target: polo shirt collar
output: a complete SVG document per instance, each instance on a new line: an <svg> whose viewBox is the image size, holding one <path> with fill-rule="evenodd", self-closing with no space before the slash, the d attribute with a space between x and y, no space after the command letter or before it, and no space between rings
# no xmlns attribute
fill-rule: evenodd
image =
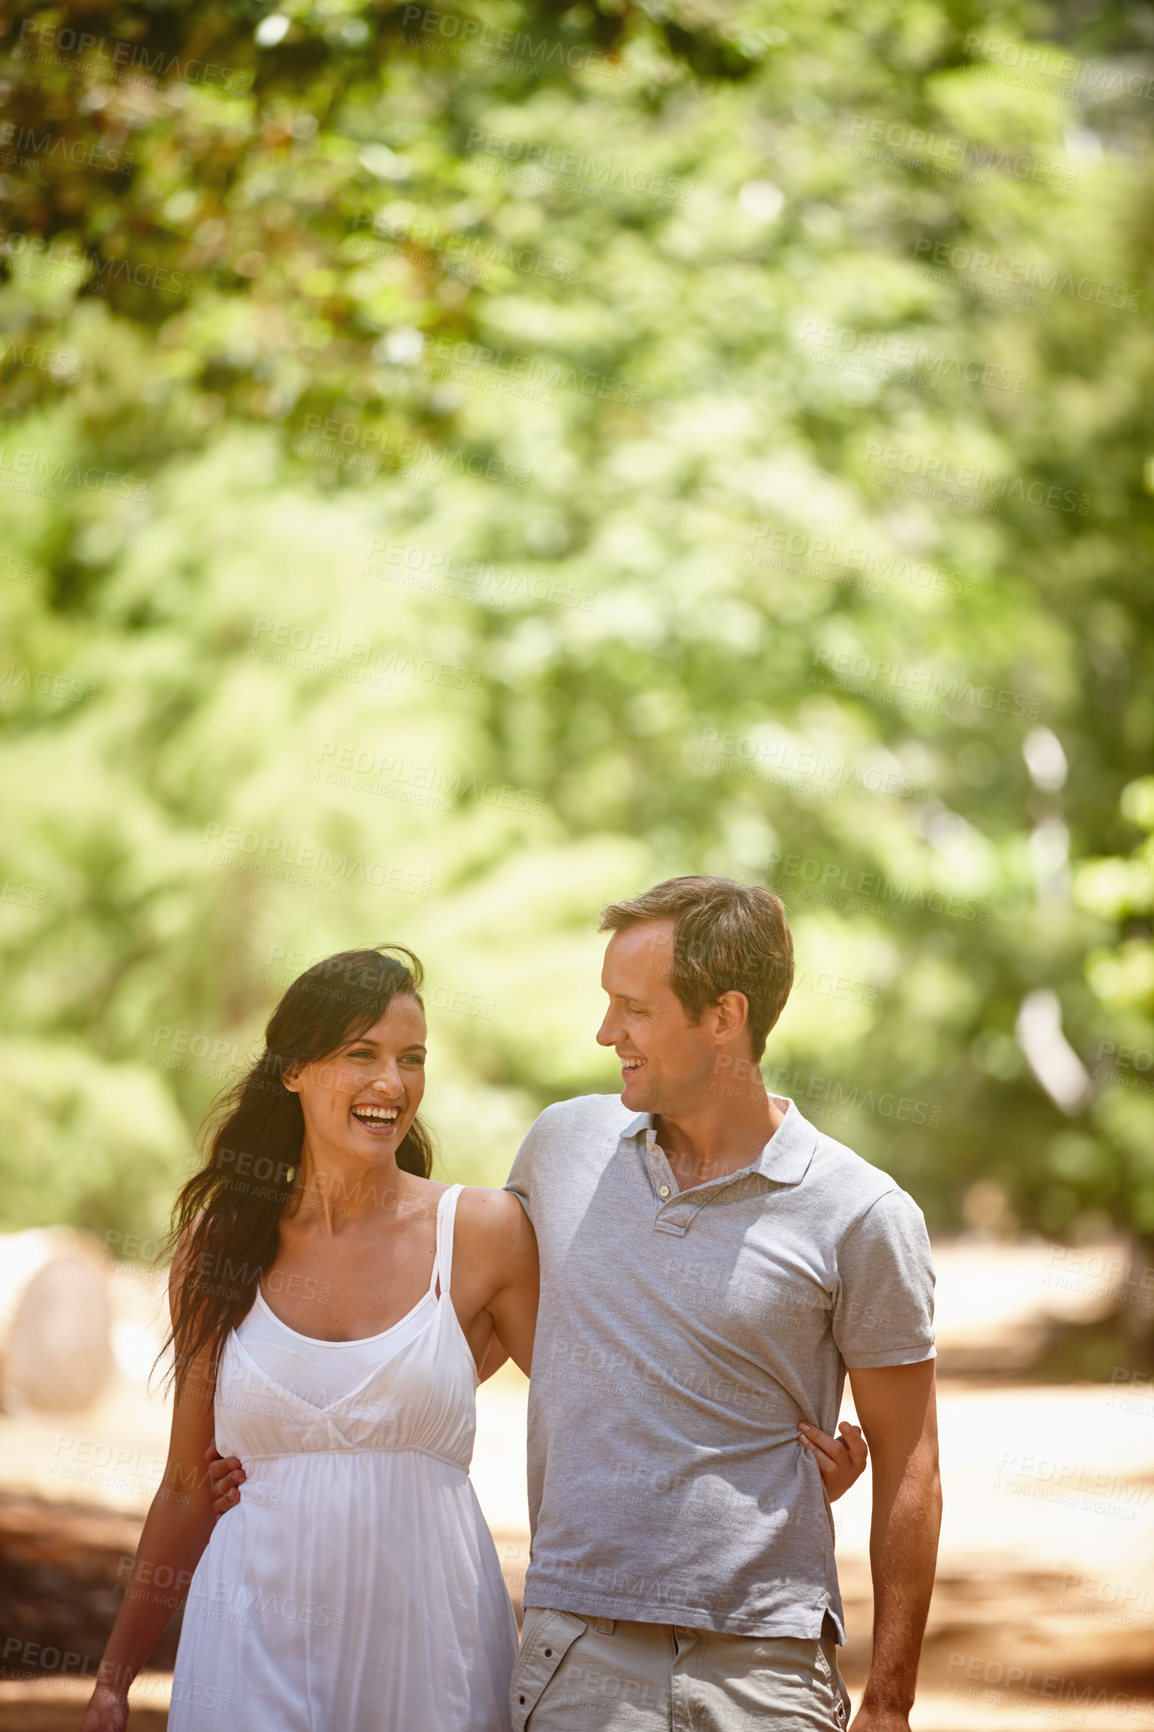
<svg viewBox="0 0 1154 1732"><path fill-rule="evenodd" d="M790 1185L798 1183L803 1179L817 1148L819 1133L790 1098L770 1093L770 1098L784 1115L782 1121L755 1161L743 1172L756 1172L774 1185ZM640 1112L629 1117L620 1134L622 1138L630 1138L647 1133L654 1128L653 1114Z"/></svg>
<svg viewBox="0 0 1154 1732"><path fill-rule="evenodd" d="M775 1133L763 1148L753 1168L775 1184L794 1184L800 1182L805 1175L818 1145L819 1133L790 1098L770 1094L770 1099L785 1114Z"/></svg>

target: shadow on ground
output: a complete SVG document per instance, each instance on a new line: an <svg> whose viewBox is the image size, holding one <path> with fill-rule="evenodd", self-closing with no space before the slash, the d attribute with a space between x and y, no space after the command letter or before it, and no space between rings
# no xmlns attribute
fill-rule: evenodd
<svg viewBox="0 0 1154 1732"><path fill-rule="evenodd" d="M116 1614L141 1525L138 1519L91 1506L0 1492L0 1627L5 1633L5 1655L0 1682L0 1732L76 1732L108 1632ZM1064 1584L1061 1574L1043 1571L958 1572L946 1569L939 1577L921 1672L921 1690L936 1697L998 1696L1008 1705L1037 1706L1043 1678L1055 1675L1051 1609ZM1147 1630L1104 1632L1099 1624L1082 1642L1072 1627L1062 1647L1061 1692L1068 1701L1092 1702L1101 1690L1145 1699L1154 1694L1154 1664ZM869 1575L851 1563L842 1578L850 1630L869 1630ZM518 1612L528 1549L522 1537L497 1535L498 1552ZM845 1676L856 1699L868 1666L868 1642L857 1634L843 1653ZM166 1712L143 1702L132 1710L133 1732L164 1732ZM169 1624L152 1664L160 1672L171 1671L179 1635L179 1613ZM1030 1669L1030 1679L1015 1685L1010 1668ZM979 1670L976 1688L970 1680L975 1660Z"/></svg>

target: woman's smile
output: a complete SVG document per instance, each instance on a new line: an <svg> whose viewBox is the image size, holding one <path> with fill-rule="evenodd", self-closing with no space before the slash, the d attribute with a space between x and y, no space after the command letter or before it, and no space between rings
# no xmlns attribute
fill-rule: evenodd
<svg viewBox="0 0 1154 1732"><path fill-rule="evenodd" d="M373 1103L355 1103L351 1109L351 1115L369 1134L382 1139L393 1135L401 1110L397 1105L380 1105Z"/></svg>

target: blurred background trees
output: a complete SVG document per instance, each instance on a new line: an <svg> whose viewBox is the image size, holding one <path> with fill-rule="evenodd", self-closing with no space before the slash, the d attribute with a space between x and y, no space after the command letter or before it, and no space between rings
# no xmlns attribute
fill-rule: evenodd
<svg viewBox="0 0 1154 1732"><path fill-rule="evenodd" d="M934 1226L1089 1237L1113 1221L1154 1242L1154 967L1150 945L1154 624L1149 573L1154 479L1153 185L1154 17L1148 8L946 3L479 3L444 9L339 1L95 4L24 9L3 40L0 358L8 410L0 458L0 585L5 613L0 1205L10 1226L57 1220L148 1236L161 1225L205 1107L247 1057L283 985L317 956L363 942L409 942L430 969L430 1110L452 1175L498 1183L533 1112L556 1096L617 1085L596 1043L600 905L677 871L719 871L778 889L796 930L799 983L766 1057L770 1083L914 1191Z"/></svg>

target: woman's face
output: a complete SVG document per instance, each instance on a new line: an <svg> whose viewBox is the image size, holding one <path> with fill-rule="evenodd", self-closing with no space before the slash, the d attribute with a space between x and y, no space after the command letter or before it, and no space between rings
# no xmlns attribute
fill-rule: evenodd
<svg viewBox="0 0 1154 1732"><path fill-rule="evenodd" d="M314 1158L326 1152L373 1165L395 1155L418 1111L425 1087L426 1027L423 1011L414 997L398 993L372 1028L354 1040L343 1043L335 1053L284 1076L285 1086L299 1095L306 1127L306 1139Z"/></svg>

